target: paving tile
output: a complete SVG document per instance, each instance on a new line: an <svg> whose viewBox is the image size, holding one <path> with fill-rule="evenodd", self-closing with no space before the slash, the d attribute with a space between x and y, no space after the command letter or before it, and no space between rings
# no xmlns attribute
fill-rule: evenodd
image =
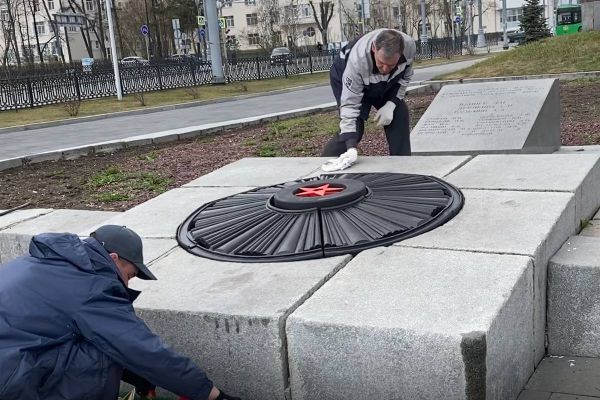
<svg viewBox="0 0 600 400"><path fill-rule="evenodd" d="M595 358L575 357L560 357L553 356L543 359L538 368L524 389L530 390L556 392L584 396L593 396L600 397L600 359ZM553 395L552 400L557 400Z"/></svg>
<svg viewBox="0 0 600 400"><path fill-rule="evenodd" d="M548 392L535 391L531 390L523 390L520 394L517 400L549 400L552 393Z"/></svg>

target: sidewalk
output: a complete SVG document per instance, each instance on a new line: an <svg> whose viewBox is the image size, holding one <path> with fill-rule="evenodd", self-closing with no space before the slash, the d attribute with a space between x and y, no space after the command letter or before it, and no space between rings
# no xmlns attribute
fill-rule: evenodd
<svg viewBox="0 0 600 400"><path fill-rule="evenodd" d="M144 114L131 114L98 120L73 123L23 131L4 133L0 135L0 161L32 156L64 149L74 149L100 143L118 142L127 138L149 135L153 137L169 136L175 134L181 135L191 131L189 127L196 128L207 125L214 128L229 123L233 120L260 120L268 115L300 110L319 109L333 105L334 100L330 88L325 86L307 88L285 93L267 94L256 97L209 104ZM415 71L414 82L425 81L444 73L462 69L482 60L478 59L422 68Z"/></svg>

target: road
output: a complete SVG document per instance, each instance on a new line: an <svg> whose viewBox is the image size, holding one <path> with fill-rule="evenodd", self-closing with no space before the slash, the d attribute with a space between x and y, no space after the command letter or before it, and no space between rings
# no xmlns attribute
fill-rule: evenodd
<svg viewBox="0 0 600 400"><path fill-rule="evenodd" d="M329 86L319 86L285 93L271 94L252 98L235 100L180 109L136 115L128 115L58 126L0 134L0 160L26 156L66 148L87 145L95 143L122 139L128 137L211 123L225 122L235 119L254 117L270 113L281 112L333 102L334 99ZM413 78L414 83L429 80L438 75L462 69L482 60L477 59L417 69Z"/></svg>

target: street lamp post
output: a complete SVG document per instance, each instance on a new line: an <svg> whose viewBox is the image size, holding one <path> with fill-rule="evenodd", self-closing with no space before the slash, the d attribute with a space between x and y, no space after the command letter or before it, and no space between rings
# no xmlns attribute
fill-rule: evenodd
<svg viewBox="0 0 600 400"><path fill-rule="evenodd" d="M208 27L209 43L213 78L212 83L225 83L225 80L223 70L221 50L220 40L219 23L217 13L217 7L216 0L205 0L206 14L206 20Z"/></svg>
<svg viewBox="0 0 600 400"><path fill-rule="evenodd" d="M421 41L422 45L426 44L428 41L427 29L426 24L426 7L425 0L421 0L420 2L421 10L421 21L422 25L421 34Z"/></svg>
<svg viewBox="0 0 600 400"><path fill-rule="evenodd" d="M505 50L509 48L508 44L507 31L507 19L506 4L506 0L502 0L502 12L503 32L503 49L506 49Z"/></svg>
<svg viewBox="0 0 600 400"><path fill-rule="evenodd" d="M106 0L106 9L109 31L110 42L111 48L111 55L113 63L114 76L117 95L118 101L122 100L122 91L119 70L117 55L116 50L116 44L112 16L112 0Z"/></svg>
<svg viewBox="0 0 600 400"><path fill-rule="evenodd" d="M482 14L482 0L478 0L478 22L479 24L477 42L477 47L485 47L486 45L485 37L483 29Z"/></svg>

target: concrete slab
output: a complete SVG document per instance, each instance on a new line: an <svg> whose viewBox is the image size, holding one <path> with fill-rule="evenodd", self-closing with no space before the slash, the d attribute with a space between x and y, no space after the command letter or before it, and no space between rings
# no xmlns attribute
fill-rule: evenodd
<svg viewBox="0 0 600 400"><path fill-rule="evenodd" d="M293 313L288 319L287 328L292 396L293 400L314 399L371 399L375 398L430 399L515 399L533 370L533 266L530 258L521 256L393 247L372 249L361 253Z"/></svg>
<svg viewBox="0 0 600 400"><path fill-rule="evenodd" d="M444 225L421 235L396 244L395 246L402 246L487 252L505 254L516 254L530 256L534 259L535 339L536 362L545 354L544 338L546 313L546 289L547 263L551 256L558 250L565 240L578 230L575 214L575 201L573 193L547 192L529 192L486 190L463 190L465 201L464 207L458 215Z"/></svg>
<svg viewBox="0 0 600 400"><path fill-rule="evenodd" d="M579 234L582 236L599 237L600 237L600 220L594 219L592 219L586 223L584 227Z"/></svg>
<svg viewBox="0 0 600 400"><path fill-rule="evenodd" d="M4 229L0 230L0 262L7 262L21 255L27 254L31 237L37 234L47 232L67 232L76 233L85 227L91 224L98 224L118 214L114 212L79 210L55 210L44 215L40 215L35 218L22 221Z"/></svg>
<svg viewBox="0 0 600 400"><path fill-rule="evenodd" d="M597 211L595 215L593 217L594 220L600 220L600 210L598 211Z"/></svg>
<svg viewBox="0 0 600 400"><path fill-rule="evenodd" d="M598 289L600 285L600 238L581 236L575 236L570 238L550 260L548 276L548 328L549 354L591 357L600 357L600 293Z"/></svg>
<svg viewBox="0 0 600 400"><path fill-rule="evenodd" d="M591 396L600 397L600 387L598 383L600 380L600 359L576 357L550 357L544 359L526 386L526 389L531 390L546 391L564 393L575 395Z"/></svg>
<svg viewBox="0 0 600 400"><path fill-rule="evenodd" d="M430 156L426 157L420 156L412 156L408 157L398 156L393 157L389 156L385 156L379 157L375 156L365 157L359 157L358 163L343 171L345 173L358 173L381 172L420 174L444 177L460 167L472 158L470 156ZM309 176L317 176L325 173L320 168L320 163L318 169Z"/></svg>
<svg viewBox="0 0 600 400"><path fill-rule="evenodd" d="M588 145L584 146L562 146L554 153L564 153L571 154L579 152L600 152L600 145Z"/></svg>
<svg viewBox="0 0 600 400"><path fill-rule="evenodd" d="M562 154L536 155L486 155L478 156L459 169L448 176L447 181L461 188L536 191L562 191L575 193L577 200L577 217L582 220L591 218L600 205L600 154L589 153L572 155Z"/></svg>
<svg viewBox="0 0 600 400"><path fill-rule="evenodd" d="M558 393L553 393L550 399L551 400L597 400L599 397L582 396Z"/></svg>
<svg viewBox="0 0 600 400"><path fill-rule="evenodd" d="M252 186L256 187L272 185L298 179L320 169L320 167L328 158L305 157L293 158L245 158L232 163L188 183L183 187L210 186L218 187L229 186Z"/></svg>
<svg viewBox="0 0 600 400"><path fill-rule="evenodd" d="M175 188L102 223L109 224L124 225L132 229L143 238L175 238L177 227L195 210L205 203L240 192L251 189L250 187L215 188L199 187ZM90 228L79 233L85 236L99 225L90 226Z"/></svg>
<svg viewBox="0 0 600 400"><path fill-rule="evenodd" d="M44 208L42 209L27 209L17 210L8 214L0 216L0 231L20 222L35 218L39 216L47 214L53 211L53 209L48 209Z"/></svg>
<svg viewBox="0 0 600 400"><path fill-rule="evenodd" d="M553 393L547 392L534 391L528 390L523 390L517 399L518 400L549 400L552 394Z"/></svg>
<svg viewBox="0 0 600 400"><path fill-rule="evenodd" d="M350 257L340 257L300 262L269 264L246 264L218 262L193 256L181 249L177 249L153 265L152 269L159 281L136 281L136 288L144 291L135 303L139 316L170 345L180 352L190 357L204 369L217 386L234 395L249 399L285 399L288 375L285 330L285 322L288 315L346 263Z"/></svg>

